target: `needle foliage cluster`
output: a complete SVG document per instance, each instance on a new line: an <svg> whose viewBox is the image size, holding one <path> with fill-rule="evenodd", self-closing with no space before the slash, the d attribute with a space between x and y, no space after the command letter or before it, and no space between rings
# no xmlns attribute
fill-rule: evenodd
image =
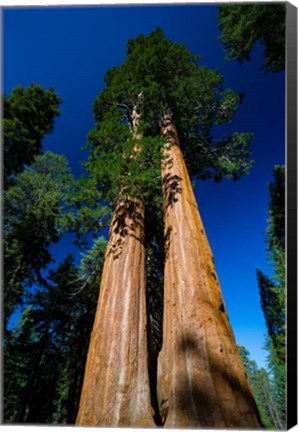
<svg viewBox="0 0 298 432"><path fill-rule="evenodd" d="M258 40L264 48L265 63L262 68L266 72L279 72L285 69L285 37L286 9L285 3L278 3L272 4L258 3L248 4L227 4L220 7L218 12L219 22L219 28L221 32L219 39L222 43L225 49L226 55L226 60L236 59L240 63L251 60L251 51Z"/></svg>
<svg viewBox="0 0 298 432"><path fill-rule="evenodd" d="M273 181L269 184L270 200L268 224L266 234L267 253L269 264L272 269L272 276L268 277L262 270L257 269L257 275L262 307L268 332L266 348L269 354L268 359L269 366L273 376L273 395L278 416L279 423L278 427L283 428L286 424L286 330L286 275L285 271L286 267L285 252L285 166L276 165L274 169L273 176Z"/></svg>

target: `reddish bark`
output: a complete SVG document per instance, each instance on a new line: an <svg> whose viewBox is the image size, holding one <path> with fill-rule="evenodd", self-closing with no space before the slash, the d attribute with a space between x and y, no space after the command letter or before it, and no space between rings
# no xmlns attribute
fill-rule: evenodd
<svg viewBox="0 0 298 432"><path fill-rule="evenodd" d="M111 426L155 426L150 400L149 378L148 373L146 295L144 229L144 208L138 200L129 198L119 204L113 217L105 260L97 310L91 338L87 360L78 416L76 421L76 425Z"/></svg>
<svg viewBox="0 0 298 432"><path fill-rule="evenodd" d="M161 132L170 144L164 152L172 161L171 166L163 163L162 172L163 184L166 254L164 282L164 303L163 344L158 361L158 396L161 415L166 427L237 428L260 428L259 415L234 338L225 308L219 283L214 266L213 257L200 216L188 173L182 155L176 130L169 116L164 116L160 122Z"/></svg>
<svg viewBox="0 0 298 432"><path fill-rule="evenodd" d="M87 359L78 415L76 425L154 427L155 423L153 419L154 411L151 405L151 399L148 367L149 363L147 338L148 332L146 297L145 246L144 207L141 201L128 195L117 204L112 220L102 276L98 304ZM133 109L131 119L133 136L137 140L142 137L137 131L139 123L140 116L137 105ZM134 150L137 154L140 148L136 144Z"/></svg>

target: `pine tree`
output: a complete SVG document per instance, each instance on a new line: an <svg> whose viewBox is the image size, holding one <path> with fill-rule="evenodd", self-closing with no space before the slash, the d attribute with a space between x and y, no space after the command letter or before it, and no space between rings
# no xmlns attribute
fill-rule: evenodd
<svg viewBox="0 0 298 432"><path fill-rule="evenodd" d="M7 338L8 344L13 350L5 356L5 365L14 359L16 363L15 370L22 368L24 375L24 383L23 387L14 386L14 391L18 398L17 410L12 417L5 411L5 418L7 422L26 423L50 423L54 409L54 403L56 396L57 376L60 365L63 364L63 352L65 348L64 338L66 333L63 326L67 329L68 313L70 308L65 307L68 302L67 293L67 282L74 277L74 270L71 257L68 257L55 272L49 274L57 281L60 276L60 286L48 283L32 292L32 289L27 293L25 301L30 304L30 314L25 310L26 321L20 327L17 339ZM20 352L19 344L21 336L27 340L23 347L24 353ZM11 392L5 391L6 402L13 398ZM24 355L27 357L25 362Z"/></svg>
<svg viewBox="0 0 298 432"><path fill-rule="evenodd" d="M61 101L52 88L46 90L37 84L33 84L25 89L21 86L15 88L9 96L4 95L3 102L4 113L3 126L4 148L4 173L5 187L14 182L13 177L23 170L24 166L32 163L35 156L40 154L42 149L42 141L47 135L53 131L55 118L60 114L59 106Z"/></svg>
<svg viewBox="0 0 298 432"><path fill-rule="evenodd" d="M240 346L242 347L238 347L248 378L250 384L252 388L264 427L268 429L282 429L282 427L274 400L274 396L272 386L272 380L267 371L263 368L259 369L255 361L250 359L250 353L245 349L247 348Z"/></svg>
<svg viewBox="0 0 298 432"><path fill-rule="evenodd" d="M261 270L257 269L257 277L259 286L261 301L261 305L264 313L268 334L267 347L269 354L269 365L274 377L274 397L282 427L286 426L286 374L285 370L286 360L286 349L285 342L286 326L285 317L286 313L285 302L285 166L275 166L274 171L274 181L269 184L270 196L269 217L266 235L267 251L269 262L273 270L273 276L269 278Z"/></svg>
<svg viewBox="0 0 298 432"><path fill-rule="evenodd" d="M53 131L55 118L60 114L59 105L61 101L52 88L46 90L37 84L33 84L25 89L21 86L15 88L9 96L4 95L3 99L4 111L3 127L4 149L4 288L5 324L13 311L15 305L20 301L23 291L25 281L29 284L42 276L40 272L50 260L48 249L50 244L56 241L59 237L57 229L54 222L60 212L67 182L71 183L71 175L65 159L51 153L41 156L43 139Z"/></svg>
<svg viewBox="0 0 298 432"><path fill-rule="evenodd" d="M92 248L83 254L79 267L73 275L63 271L63 268L57 270L52 278L58 287L67 287L66 293L63 293L65 299L62 303L61 311L65 311L62 315L65 324L61 324L60 328L64 334L64 344L63 357L60 368L57 372L57 395L55 399L55 409L53 413L53 422L57 424L74 424L77 413L84 373L84 369L89 345L90 337L96 309L96 302L98 295L106 245L106 240L100 237L93 244ZM62 281L66 278L70 280L66 283Z"/></svg>
<svg viewBox="0 0 298 432"><path fill-rule="evenodd" d="M66 207L66 196L72 184L72 176L65 157L47 152L42 155L36 156L33 163L16 176L13 183L4 193L4 300L5 322L7 322L15 307L21 300L25 286L29 286L35 283L43 283L42 271L51 262L52 258L49 250L50 246L58 241L62 233L60 219Z"/></svg>
<svg viewBox="0 0 298 432"><path fill-rule="evenodd" d="M67 256L57 268L49 271L46 285L27 292L24 301L30 305L26 307L14 329L6 334L4 349L4 393L5 397L4 410L4 423L23 423L74 424L77 411L91 329L93 322L106 243L103 238L99 238L90 251L83 255L79 268L75 267L72 256Z"/></svg>
<svg viewBox="0 0 298 432"><path fill-rule="evenodd" d="M157 393L160 411L164 425L174 427L212 426L233 427L260 427L258 413L229 324L213 263L213 259L198 212L186 167L183 160L183 153L191 174L203 179L212 177L218 181L225 177L237 179L246 174L251 166L249 145L251 134L237 133L217 141L212 138L211 127L225 123L229 123L241 100L241 95L223 87L223 79L217 71L211 71L204 67L198 67L198 58L193 55L182 45L176 45L164 37L162 30L158 29L146 37L141 35L135 40L130 40L127 49L128 57L120 67L110 70L106 76L106 86L93 105L98 127L90 134L91 150L88 166L89 172L103 187L109 183L107 156L112 170L112 188L108 189L107 197L118 196L119 192L127 187L130 197L141 198L145 206L145 220L150 220L150 212L159 206L162 194L160 181L162 176L162 182L165 222L165 253L164 318L161 352L158 359ZM139 142L140 154L131 156L134 144L128 145L127 136L119 137L119 131L126 126L140 97L142 98L142 112L139 130L142 138ZM96 413L100 398L93 390L93 400L85 410L85 424L100 424ZM108 314L103 316L98 312L97 324L93 330L93 338L106 338L99 331L99 322L104 323ZM111 378L109 392L117 394L123 388ZM98 372L94 369L87 369L88 382L83 390L83 395L89 385L93 388L91 377ZM122 417L126 425L134 424L134 418ZM126 268L121 264L116 273L125 273ZM157 386L153 384L151 394L152 400ZM102 289L99 308L104 301ZM128 325L131 315L122 322ZM148 148L147 142L151 143L150 152L145 152ZM124 292L127 296L127 286L123 286ZM100 417L106 422L106 417Z"/></svg>
<svg viewBox="0 0 298 432"><path fill-rule="evenodd" d="M3 367L3 392L4 396L3 413L3 419L5 423L15 422L19 405L20 407L22 390L27 384L28 376L33 350L32 342L34 330L32 328L31 313L32 305L28 305L19 318L15 326L11 331L7 332L3 341L3 354L4 358Z"/></svg>

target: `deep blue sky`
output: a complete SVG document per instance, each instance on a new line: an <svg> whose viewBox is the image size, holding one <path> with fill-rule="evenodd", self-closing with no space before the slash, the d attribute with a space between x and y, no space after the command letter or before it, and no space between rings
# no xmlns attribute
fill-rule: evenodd
<svg viewBox="0 0 298 432"><path fill-rule="evenodd" d="M254 132L253 153L255 164L250 175L237 182L225 181L217 185L209 181L197 183L195 191L200 211L215 258L215 262L231 324L238 344L245 345L260 367L266 365L264 348L266 329L260 304L256 275L256 267L271 272L266 263L264 236L269 202L268 184L271 179L274 165L284 163L285 131L285 88L284 73L266 74L260 71L263 60L263 50L258 44L254 49L251 63L246 63L241 66L236 62L224 63L223 49L218 40L217 5L201 5L108 7L5 8L3 16L4 32L4 92L9 94L16 85L27 86L35 82L47 88L51 85L63 100L62 115L56 122L54 134L46 139L43 148L66 155L76 176L80 174L80 162L87 156L80 150L86 141L86 135L93 126L92 104L103 85L104 74L110 67L119 65L125 58L127 40L141 33L148 34L158 26L163 29L167 37L178 43L183 42L190 51L203 56L201 63L220 70L225 78L226 86L245 93L245 99L228 130ZM70 250L70 242L65 240L53 249L57 260L63 259Z"/></svg>

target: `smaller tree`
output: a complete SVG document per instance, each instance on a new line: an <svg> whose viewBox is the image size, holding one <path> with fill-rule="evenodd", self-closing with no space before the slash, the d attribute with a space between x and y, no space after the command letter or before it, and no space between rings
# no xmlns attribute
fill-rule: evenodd
<svg viewBox="0 0 298 432"><path fill-rule="evenodd" d="M4 148L4 171L5 185L11 184L12 176L17 174L27 165L32 163L35 156L41 153L42 141L46 135L53 131L55 117L60 116L59 104L62 102L52 88L45 90L37 84L33 84L25 89L22 86L16 87L9 96L4 95L4 115L3 126Z"/></svg>
<svg viewBox="0 0 298 432"><path fill-rule="evenodd" d="M274 171L274 181L270 183L269 187L270 193L270 200L268 226L266 232L267 255L274 274L270 277L266 276L261 270L257 269L257 276L259 287L261 300L261 304L264 314L268 332L267 349L269 352L269 366L272 372L274 379L274 397L281 421L283 426L285 426L286 416L286 378L285 365L286 357L285 334L286 330L285 311L285 166L275 166Z"/></svg>
<svg viewBox="0 0 298 432"><path fill-rule="evenodd" d="M43 280L42 272L52 259L49 249L51 245L58 241L61 235L61 228L60 219L66 207L66 196L73 179L68 165L64 157L47 151L44 155L36 156L32 165L27 167L15 177L14 184L4 192L4 303L5 319L7 320L13 311L16 304L20 302L25 286L35 283L42 284Z"/></svg>
<svg viewBox="0 0 298 432"><path fill-rule="evenodd" d="M222 32L219 39L224 46L226 55L226 60L237 59L241 64L244 60L251 61L251 51L257 41L261 43L265 51L265 64L262 68L267 71L276 72L284 70L285 66L285 3L264 5L256 3L254 4L229 4L221 6L218 11L219 23L219 28Z"/></svg>
<svg viewBox="0 0 298 432"><path fill-rule="evenodd" d="M255 361L250 359L250 354L246 348L242 346L238 346L239 351L243 362L248 379L253 391L254 395L260 414L263 425L269 429L274 429L272 428L280 429L282 425L281 425L273 398L272 385L268 372L263 368L259 369Z"/></svg>
<svg viewBox="0 0 298 432"><path fill-rule="evenodd" d="M31 313L32 305L28 305L22 313L13 329L7 332L3 341L3 352L4 356L3 369L3 392L4 396L3 401L3 419L5 423L12 423L16 418L21 401L21 393L27 384L28 380L28 375L33 352L32 342L34 331L32 325Z"/></svg>
<svg viewBox="0 0 298 432"><path fill-rule="evenodd" d="M34 290L29 290L24 297L24 303L28 304L15 327L7 333L4 343L5 356L4 360L4 392L5 396L4 411L4 419L6 423L25 423L74 424L78 406L90 334L94 318L106 243L104 239L100 237L88 253L84 254L78 269L74 264L74 260L71 255L67 256L56 269L50 270L45 285Z"/></svg>

